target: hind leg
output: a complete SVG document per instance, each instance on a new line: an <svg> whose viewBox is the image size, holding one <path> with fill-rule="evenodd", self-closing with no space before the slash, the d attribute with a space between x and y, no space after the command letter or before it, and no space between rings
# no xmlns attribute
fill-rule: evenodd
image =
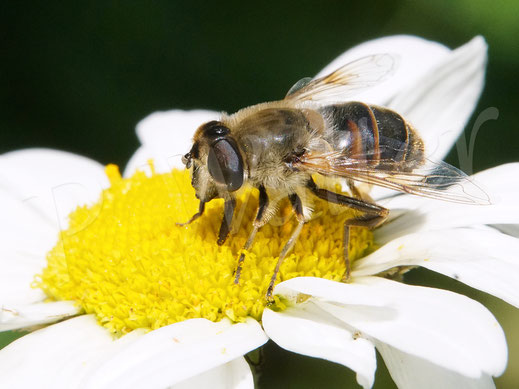
<svg viewBox="0 0 519 389"><path fill-rule="evenodd" d="M346 267L345 273L342 279L343 282L347 282L349 280L351 273L351 266L349 245L350 233L350 229L352 226L359 227L364 227L372 229L378 226L383 223L386 219L388 215L387 209L383 208L382 209L387 212L382 212L378 214L365 215L361 217L357 218L353 218L345 221L343 228L343 255Z"/></svg>
<svg viewBox="0 0 519 389"><path fill-rule="evenodd" d="M383 223L389 215L389 210L385 208L372 203L367 202L359 198L350 197L340 194L318 187L311 178L307 183L307 188L311 190L316 196L324 200L356 210L363 212L365 215L347 220L344 224L343 242L344 250L344 257L346 266L346 270L342 281L347 281L351 274L351 263L349 253L350 226L366 227L372 229ZM360 193L357 193L360 197Z"/></svg>

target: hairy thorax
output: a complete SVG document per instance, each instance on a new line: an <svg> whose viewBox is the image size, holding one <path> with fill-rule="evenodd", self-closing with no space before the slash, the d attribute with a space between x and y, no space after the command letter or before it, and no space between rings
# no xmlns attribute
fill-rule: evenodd
<svg viewBox="0 0 519 389"><path fill-rule="evenodd" d="M240 115L231 119L234 121L233 134L241 148L244 158L246 172L249 183L254 186L262 185L267 188L284 189L288 190L299 187L305 178L307 174L294 171L290 166L290 161L294 156L304 151L311 139L313 130L304 112L298 109L281 107L271 107L267 106L252 113L248 112L241 120Z"/></svg>

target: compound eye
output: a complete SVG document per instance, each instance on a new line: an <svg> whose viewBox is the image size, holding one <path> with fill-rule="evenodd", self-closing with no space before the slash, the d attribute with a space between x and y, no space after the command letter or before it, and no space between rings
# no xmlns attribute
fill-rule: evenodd
<svg viewBox="0 0 519 389"><path fill-rule="evenodd" d="M212 121L207 123L202 126L204 136L207 138L215 140L219 138L223 137L229 133L230 132L229 128L224 125L220 122L216 121Z"/></svg>
<svg viewBox="0 0 519 389"><path fill-rule="evenodd" d="M230 139L222 139L215 142L209 149L207 164L208 170L210 174L216 183L226 186L227 190L231 192L239 189L242 185L244 180L243 163L242 158L234 142Z"/></svg>

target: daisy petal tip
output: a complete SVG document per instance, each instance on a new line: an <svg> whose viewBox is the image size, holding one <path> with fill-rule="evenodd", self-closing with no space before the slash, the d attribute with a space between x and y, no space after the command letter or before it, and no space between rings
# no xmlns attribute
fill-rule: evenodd
<svg viewBox="0 0 519 389"><path fill-rule="evenodd" d="M488 45L485 38L481 35L477 35L470 41L467 43L469 44L482 53L486 56L487 54L488 49Z"/></svg>
<svg viewBox="0 0 519 389"><path fill-rule="evenodd" d="M17 329L28 328L45 324L53 323L68 317L76 315L81 311L73 302L67 301L60 301L49 303L38 303L21 306L4 306L0 307L0 331L7 331Z"/></svg>
<svg viewBox="0 0 519 389"><path fill-rule="evenodd" d="M468 42L464 45L458 48L457 50L462 51L468 60L479 66L483 75L487 64L488 56L488 45L486 41L483 36L479 35L473 38Z"/></svg>

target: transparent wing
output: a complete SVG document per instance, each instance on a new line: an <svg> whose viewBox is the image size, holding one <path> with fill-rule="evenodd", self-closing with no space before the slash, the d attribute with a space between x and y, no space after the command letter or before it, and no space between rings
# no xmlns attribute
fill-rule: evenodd
<svg viewBox="0 0 519 389"><path fill-rule="evenodd" d="M343 101L364 89L371 87L387 79L396 70L397 58L394 54L379 54L363 57L345 65L328 75L317 79L311 80L307 78L300 80L290 89L285 98L287 100L292 100L295 104L304 102L329 103Z"/></svg>
<svg viewBox="0 0 519 389"><path fill-rule="evenodd" d="M297 168L304 169L324 175L333 175L352 179L358 181L420 196L463 204L482 205L490 205L490 199L487 193L482 189L468 176L460 170L444 162L436 162L428 160L418 161L422 164L409 171L402 171L403 164L390 159L381 159L376 166L369 166L369 155L355 156L346 156L337 152L327 153L309 153L300 158ZM405 163L411 164L412 160Z"/></svg>

